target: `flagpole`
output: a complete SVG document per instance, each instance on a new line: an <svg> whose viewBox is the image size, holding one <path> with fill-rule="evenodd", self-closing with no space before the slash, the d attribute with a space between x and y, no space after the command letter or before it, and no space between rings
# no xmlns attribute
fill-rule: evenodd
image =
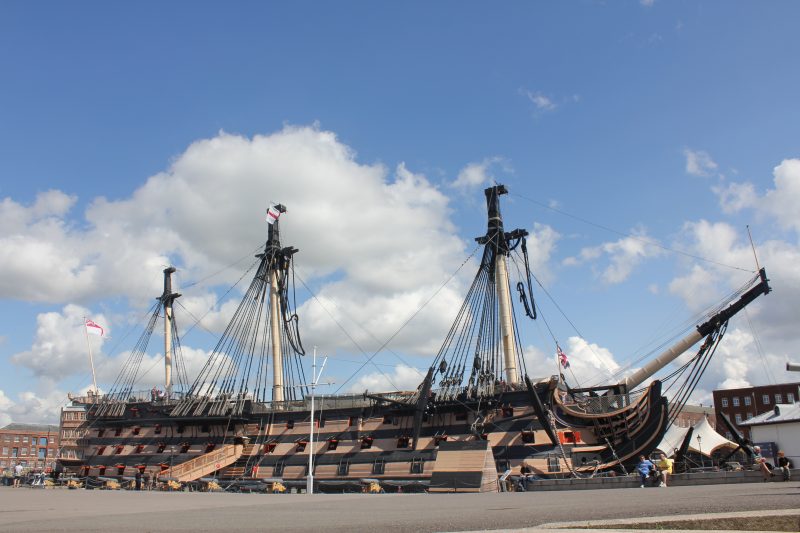
<svg viewBox="0 0 800 533"><path fill-rule="evenodd" d="M94 390L96 396L98 392L96 381L96 376L95 369L93 361L93 357L86 323L87 319L84 315L83 322L84 330L89 354Z"/></svg>

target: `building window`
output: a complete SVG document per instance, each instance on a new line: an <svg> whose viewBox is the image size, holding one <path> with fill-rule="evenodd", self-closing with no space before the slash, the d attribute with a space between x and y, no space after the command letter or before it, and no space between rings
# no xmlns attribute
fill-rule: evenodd
<svg viewBox="0 0 800 533"><path fill-rule="evenodd" d="M15 435L14 438L14 442L19 442L20 440L20 439L19 435Z"/></svg>
<svg viewBox="0 0 800 533"><path fill-rule="evenodd" d="M2 450L2 455L4 456L8 456L8 447L3 447Z"/></svg>
<svg viewBox="0 0 800 533"><path fill-rule="evenodd" d="M764 394L762 397L762 403L765 405L769 405L770 403L770 398L768 394Z"/></svg>
<svg viewBox="0 0 800 533"><path fill-rule="evenodd" d="M745 396L744 399L744 405L746 406L750 406L751 404L751 397L749 396Z"/></svg>
<svg viewBox="0 0 800 533"><path fill-rule="evenodd" d="M793 393L787 393L787 403L793 404L795 402L794 395Z"/></svg>
<svg viewBox="0 0 800 533"><path fill-rule="evenodd" d="M28 449L23 447L21 453L22 456L28 455Z"/></svg>
<svg viewBox="0 0 800 533"><path fill-rule="evenodd" d="M16 458L17 456L18 458L18 453L19 449L17 447L13 447L15 448L12 448L12 457Z"/></svg>
<svg viewBox="0 0 800 533"><path fill-rule="evenodd" d="M782 396L780 393L776 393L778 394L775 394L775 402L776 404L780 404L783 403L782 400Z"/></svg>
<svg viewBox="0 0 800 533"><path fill-rule="evenodd" d="M740 413L736 413L735 418L737 424L741 423L742 421L742 417Z"/></svg>
<svg viewBox="0 0 800 533"><path fill-rule="evenodd" d="M41 459L45 459L47 450L46 448L39 448L38 451L38 458Z"/></svg>
<svg viewBox="0 0 800 533"><path fill-rule="evenodd" d="M739 397L733 397L733 406L735 407L739 407L740 403L739 401Z"/></svg>
<svg viewBox="0 0 800 533"><path fill-rule="evenodd" d="M721 400L721 404L723 408L727 408L728 406L728 399L727 397L723 397Z"/></svg>

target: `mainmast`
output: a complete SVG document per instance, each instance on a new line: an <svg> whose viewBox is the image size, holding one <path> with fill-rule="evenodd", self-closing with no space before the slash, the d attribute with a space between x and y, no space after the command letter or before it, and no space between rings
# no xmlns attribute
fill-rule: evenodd
<svg viewBox="0 0 800 533"><path fill-rule="evenodd" d="M273 381L272 402L283 402L285 398L283 375L283 354L281 341L280 314L280 293L278 281L278 275L282 266L280 262L282 258L280 240L279 222L277 218L268 227L268 238L265 250L268 263L267 272L269 283L270 336L271 340L273 360ZM286 207L280 204L273 207L280 213L285 213Z"/></svg>
<svg viewBox="0 0 800 533"><path fill-rule="evenodd" d="M173 301L182 295L181 294L172 292L171 275L177 270L171 266L163 270L164 276L164 292L160 298L164 311L164 344L165 366L165 392L167 397L170 398L173 389L172 368L173 351L172 346L173 316Z"/></svg>
<svg viewBox="0 0 800 533"><path fill-rule="evenodd" d="M508 243L499 206L499 196L509 193L504 185L498 185L485 189L488 213L488 224L487 235L477 240L483 240L487 247L493 248L495 260L493 271L498 305L504 365L506 380L509 384L517 383L519 379L516 363L517 359L509 281L506 258L509 253Z"/></svg>

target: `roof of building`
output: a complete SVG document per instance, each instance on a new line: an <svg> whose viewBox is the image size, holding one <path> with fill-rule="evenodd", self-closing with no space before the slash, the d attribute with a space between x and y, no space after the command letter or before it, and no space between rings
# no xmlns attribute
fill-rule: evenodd
<svg viewBox="0 0 800 533"><path fill-rule="evenodd" d="M800 422L800 403L792 404L776 404L772 410L753 417L739 424L741 426L765 425L767 424L793 422Z"/></svg>
<svg viewBox="0 0 800 533"><path fill-rule="evenodd" d="M681 412L699 414L708 414L710 415L714 413L714 406L699 406L686 404L682 407Z"/></svg>
<svg viewBox="0 0 800 533"><path fill-rule="evenodd" d="M59 426L55 425L41 424L12 423L0 428L0 431L19 431L42 432L59 432Z"/></svg>
<svg viewBox="0 0 800 533"><path fill-rule="evenodd" d="M715 431L711 426L707 418L702 418L694 427L693 433L689 445L689 450L710 457L712 453L719 449L724 447L731 448L735 448L737 444L727 439ZM657 448L669 456L673 456L675 452L682 444L690 428L682 428L672 424L668 429Z"/></svg>
<svg viewBox="0 0 800 533"><path fill-rule="evenodd" d="M712 392L715 394L753 392L759 393L762 391L771 391L777 388L782 388L791 387L795 388L800 387L800 382L793 382L789 383L782 383L738 388L716 389Z"/></svg>

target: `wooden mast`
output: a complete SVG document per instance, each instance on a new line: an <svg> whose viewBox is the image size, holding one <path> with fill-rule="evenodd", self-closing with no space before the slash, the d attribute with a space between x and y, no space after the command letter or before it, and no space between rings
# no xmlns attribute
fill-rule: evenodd
<svg viewBox="0 0 800 533"><path fill-rule="evenodd" d="M487 203L488 219L487 245L491 246L495 252L494 276L500 321L504 368L507 383L514 384L519 381L516 363L517 358L507 266L506 256L508 252L508 245L499 206L499 196L508 192L503 184L485 189Z"/></svg>
<svg viewBox="0 0 800 533"><path fill-rule="evenodd" d="M267 219L269 223L267 244L265 252L266 256L269 289L270 336L273 360L273 381L272 402L283 402L285 398L283 371L283 353L281 339L280 290L278 278L283 259L280 241L279 216L287 210L282 204L271 205Z"/></svg>
<svg viewBox="0 0 800 533"><path fill-rule="evenodd" d="M171 396L173 387L172 368L173 351L172 346L173 306L173 301L182 295L176 293L172 293L171 274L177 270L171 266L163 270L164 276L164 291L160 299L164 309L164 347L165 369L165 392L167 399Z"/></svg>
<svg viewBox="0 0 800 533"><path fill-rule="evenodd" d="M279 298L279 294L277 272L273 265L270 269L269 274L270 278L270 316L271 338L273 358L273 393L272 400L275 402L284 402L283 367L283 358L280 333Z"/></svg>

